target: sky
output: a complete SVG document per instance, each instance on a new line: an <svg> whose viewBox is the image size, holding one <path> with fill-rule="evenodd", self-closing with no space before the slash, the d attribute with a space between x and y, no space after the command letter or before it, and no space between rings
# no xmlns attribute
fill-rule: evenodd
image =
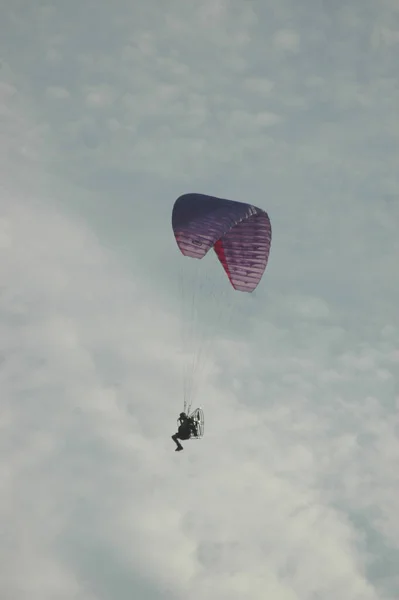
<svg viewBox="0 0 399 600"><path fill-rule="evenodd" d="M294 0L95 0L13 0L0 8L0 247L1 251L0 340L0 596L6 600L183 600L266 600L396 600L399 596L399 315L399 175L399 81L397 63L399 44L399 4L397 0L298 1ZM269 212L273 233L269 265L254 294L234 293L214 255L198 265L180 255L171 230L171 210L176 197L191 191L252 203ZM187 300L197 268L210 279L195 295L203 338L192 338L202 350L204 370L195 372L196 397L206 413L204 439L184 443L184 452L176 453L171 439L183 401L183 374L192 349L185 345Z"/></svg>

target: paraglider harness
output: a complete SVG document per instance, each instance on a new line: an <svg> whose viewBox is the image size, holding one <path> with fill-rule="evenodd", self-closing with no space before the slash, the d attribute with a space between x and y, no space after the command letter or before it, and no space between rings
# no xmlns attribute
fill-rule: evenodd
<svg viewBox="0 0 399 600"><path fill-rule="evenodd" d="M202 408L196 408L194 411L187 415L187 419L191 426L191 431L190 436L186 439L201 439L204 434L204 414ZM178 429L181 425L181 421L180 416L177 420Z"/></svg>

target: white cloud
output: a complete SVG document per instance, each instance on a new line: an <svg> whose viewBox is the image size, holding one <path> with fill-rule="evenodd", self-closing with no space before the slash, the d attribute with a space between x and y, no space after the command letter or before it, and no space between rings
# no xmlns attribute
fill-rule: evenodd
<svg viewBox="0 0 399 600"><path fill-rule="evenodd" d="M78 2L19 13L7 8L0 44L9 60L0 70L2 183L0 232L1 264L1 429L0 510L2 523L0 594L6 598L132 598L250 598L348 600L394 600L398 595L397 441L399 393L397 279L397 64L391 38L375 47L370 39L373 28L393 32L393 6L315 10L297 3L187 2L172 0L166 12L159 2L86 5ZM222 315L230 324L219 338L216 317L206 357L210 372L200 380L199 399L205 408L206 438L176 455L171 438L181 403L180 299L172 285L181 264L169 226L172 200L185 191L201 191L253 202L269 210L273 227L272 253L264 281L254 295L227 294ZM215 276L225 277L215 262Z"/></svg>
<svg viewBox="0 0 399 600"><path fill-rule="evenodd" d="M57 99L65 99L70 97L70 93L65 89L61 87L50 87L46 89L46 94L50 97Z"/></svg>
<svg viewBox="0 0 399 600"><path fill-rule="evenodd" d="M275 85L275 83L271 81L266 78L255 77L251 77L245 81L245 86L251 91L256 92L260 94L265 96L269 96Z"/></svg>
<svg viewBox="0 0 399 600"><path fill-rule="evenodd" d="M105 107L111 105L115 100L115 93L110 86L89 86L85 92L85 99L88 106L95 107Z"/></svg>
<svg viewBox="0 0 399 600"><path fill-rule="evenodd" d="M283 600L321 593L327 598L380 598L362 573L361 542L351 524L331 505L322 481L337 469L348 502L359 501L357 486L362 484L363 460L349 435L331 431L338 406L315 410L318 391L311 388L301 397L298 386L321 370L320 359L302 359L297 348L288 354L285 346L275 355L280 330L269 336L270 358L264 345L257 343L259 368L245 349L249 360L243 362L243 349L227 345L222 373L229 368L243 384L255 369L263 380L274 356L283 376L299 374L297 379L280 379L277 371L266 386L247 388L247 396L238 388L233 397L209 387L207 440L187 448L187 458L175 454L166 429L173 429L170 399L178 371L171 349L178 343L173 323L149 291L149 284L140 279L128 281L126 275L100 247L92 235L42 203L10 202L3 196L3 252L9 252L1 274L7 290L3 298L2 373L4 465L8 467L2 502L3 517L8 514L8 534L14 536L15 550L8 550L10 565L22 556L22 537L14 532L17 521L30 536L41 536L34 549L38 563L31 563L29 546L24 550L28 564L23 570L25 586L39 589L49 598L58 585L61 598L73 591L78 599L96 588L88 567L80 566L71 555L70 544L77 549L80 537L73 515L82 503L92 514L91 521L81 529L87 539L100 537L121 553L131 557L133 571L140 570L177 596L220 598L263 597L267 589ZM357 418L357 425L372 423L381 448L375 450L388 467L392 460L386 428L380 429L384 415L375 402ZM389 494L381 494L377 503L394 519L395 507L389 505ZM3 589L18 593L16 574L11 570ZM389 470L379 473L381 492L390 478ZM38 583L38 568L47 572L48 584ZM348 376L355 373L354 364L343 357ZM259 395L259 409L249 408ZM271 396L272 381L278 386ZM23 502L29 496L29 511ZM297 392L290 398L288 388Z"/></svg>
<svg viewBox="0 0 399 600"><path fill-rule="evenodd" d="M276 46L280 49L287 51L294 52L298 51L299 46L300 42L300 37L297 31L286 29L277 31L274 36L274 42Z"/></svg>

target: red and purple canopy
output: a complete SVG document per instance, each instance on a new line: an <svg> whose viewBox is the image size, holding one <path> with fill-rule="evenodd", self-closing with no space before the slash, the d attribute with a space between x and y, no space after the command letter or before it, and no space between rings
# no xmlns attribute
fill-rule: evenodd
<svg viewBox="0 0 399 600"><path fill-rule="evenodd" d="M174 204L172 215L172 225L177 244L183 255L200 259L213 247L233 287L238 291L252 292L258 285L267 266L271 242L271 224L267 214L264 210L249 204L193 193L180 196Z"/></svg>

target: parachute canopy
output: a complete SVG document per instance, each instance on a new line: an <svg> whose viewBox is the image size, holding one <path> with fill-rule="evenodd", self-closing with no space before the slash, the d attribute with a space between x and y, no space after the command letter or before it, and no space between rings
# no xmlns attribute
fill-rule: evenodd
<svg viewBox="0 0 399 600"><path fill-rule="evenodd" d="M203 258L209 250L213 247L233 287L237 290L251 293L258 285L267 266L271 242L271 225L267 212L253 205L196 193L181 195L175 202L172 214L172 226L178 246L183 255L199 259Z"/></svg>

